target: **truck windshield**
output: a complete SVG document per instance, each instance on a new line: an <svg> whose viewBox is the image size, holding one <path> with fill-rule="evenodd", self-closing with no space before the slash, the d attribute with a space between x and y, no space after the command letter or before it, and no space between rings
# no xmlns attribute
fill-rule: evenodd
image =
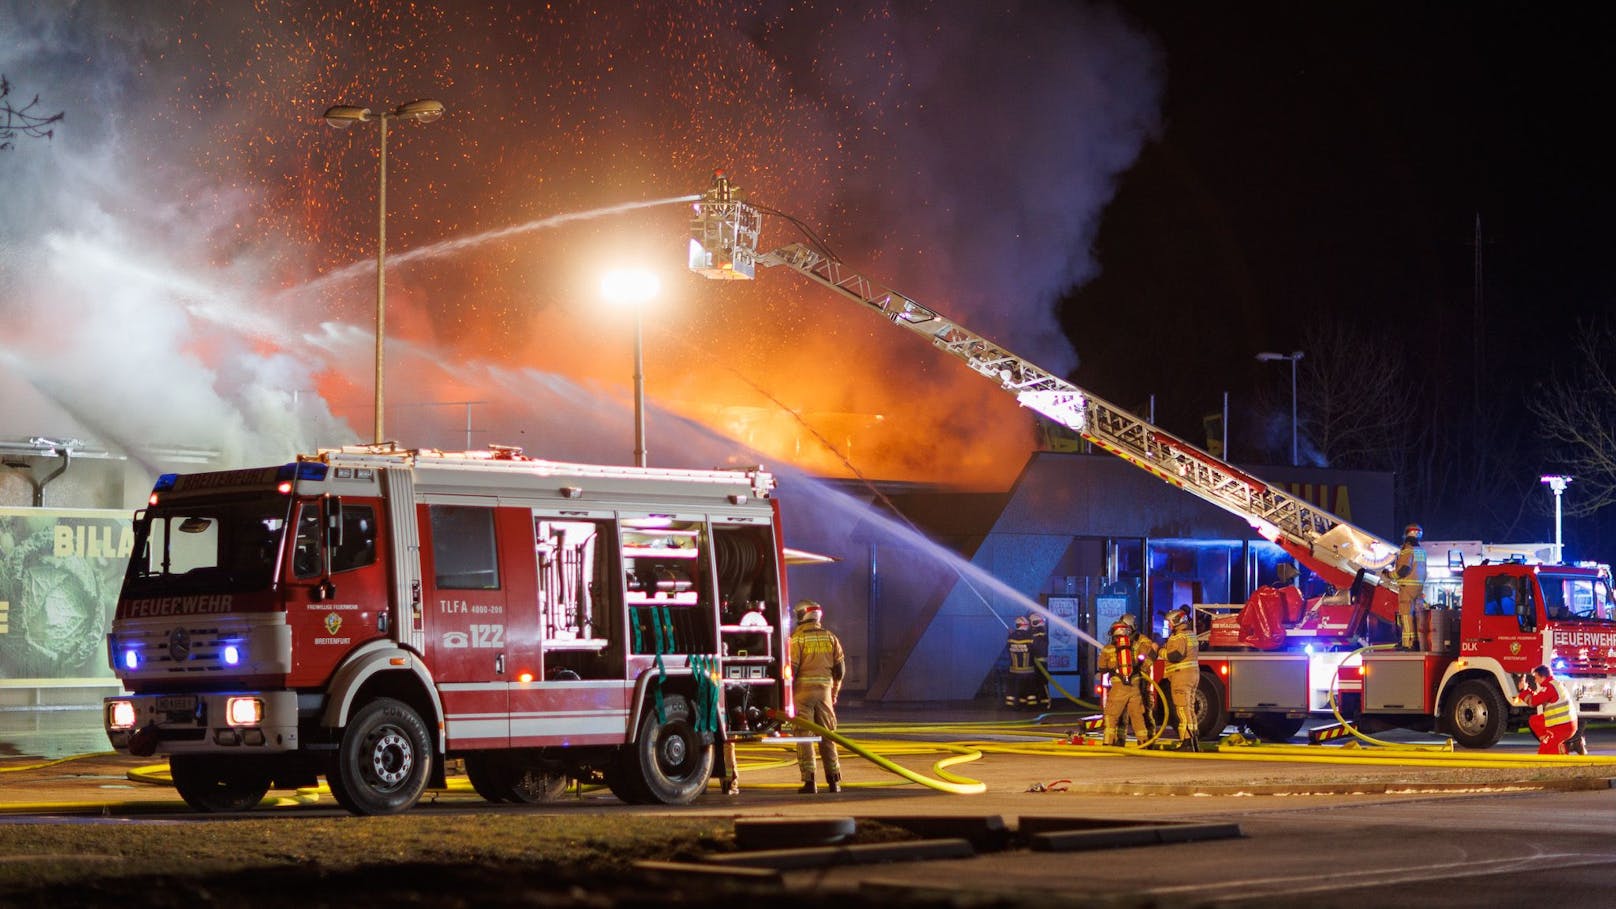
<svg viewBox="0 0 1616 909"><path fill-rule="evenodd" d="M1616 621L1611 599L1611 591L1604 579L1585 576L1558 575L1544 572L1538 578L1544 597L1545 613L1550 621L1588 621L1611 622Z"/></svg>
<svg viewBox="0 0 1616 909"><path fill-rule="evenodd" d="M135 549L125 578L124 597L144 596L178 592L242 592L268 589L272 584L288 517L289 501L279 496L265 500L219 502L148 509L136 524Z"/></svg>

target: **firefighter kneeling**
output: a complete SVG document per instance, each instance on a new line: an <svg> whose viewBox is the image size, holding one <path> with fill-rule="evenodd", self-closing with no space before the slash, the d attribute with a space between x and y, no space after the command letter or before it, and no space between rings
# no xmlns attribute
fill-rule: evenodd
<svg viewBox="0 0 1616 909"><path fill-rule="evenodd" d="M1554 678L1546 665L1538 665L1530 674L1522 678L1523 684L1516 698L1521 703L1538 708L1538 713L1529 718L1529 727L1540 741L1539 754L1559 754L1568 753L1565 745L1577 729L1578 716L1576 705L1562 683Z"/></svg>
<svg viewBox="0 0 1616 909"><path fill-rule="evenodd" d="M1140 643L1133 628L1127 621L1119 620L1110 627L1108 634L1109 641L1100 651L1098 669L1109 676L1109 684L1104 703L1104 744L1120 747L1126 745L1126 736L1121 724L1125 711L1130 726L1138 743L1143 744L1147 739L1142 692L1138 684L1140 654L1136 651Z"/></svg>

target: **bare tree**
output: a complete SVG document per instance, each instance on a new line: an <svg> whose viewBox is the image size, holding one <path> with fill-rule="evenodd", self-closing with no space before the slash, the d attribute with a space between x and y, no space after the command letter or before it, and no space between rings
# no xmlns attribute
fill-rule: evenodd
<svg viewBox="0 0 1616 909"><path fill-rule="evenodd" d="M1541 422L1542 432L1560 466L1575 478L1577 495L1564 499L1565 514L1576 517L1588 516L1616 502L1616 323L1606 320L1578 331L1574 357L1568 369L1558 371L1543 387L1543 394L1528 403Z"/></svg>
<svg viewBox="0 0 1616 909"><path fill-rule="evenodd" d="M1329 466L1342 469L1400 470L1401 462L1414 394L1409 384L1403 349L1378 335L1372 336L1341 319L1321 318L1308 322L1301 339L1306 356L1299 362L1298 390L1300 417L1305 436Z"/></svg>
<svg viewBox="0 0 1616 909"><path fill-rule="evenodd" d="M17 108L9 99L11 87L5 76L0 73L0 151L13 148L13 139L19 135L52 139L54 132L52 126L65 118L63 112L46 115L34 113L39 104L39 98L36 94L26 105Z"/></svg>

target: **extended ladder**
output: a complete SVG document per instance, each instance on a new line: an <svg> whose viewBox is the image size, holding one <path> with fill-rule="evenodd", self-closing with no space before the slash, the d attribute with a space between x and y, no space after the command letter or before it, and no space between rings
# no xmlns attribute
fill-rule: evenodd
<svg viewBox="0 0 1616 909"><path fill-rule="evenodd" d="M839 262L799 242L760 254L755 251L761 217L720 175L718 183L696 206L690 250L690 268L713 278L751 279L754 264L787 267L930 341L1016 396L1019 403L1074 431L1092 443L1171 484L1244 519L1261 534L1318 567L1334 569L1350 581L1361 569L1371 578L1394 559L1397 547L1229 464L1007 350L924 305L847 268Z"/></svg>

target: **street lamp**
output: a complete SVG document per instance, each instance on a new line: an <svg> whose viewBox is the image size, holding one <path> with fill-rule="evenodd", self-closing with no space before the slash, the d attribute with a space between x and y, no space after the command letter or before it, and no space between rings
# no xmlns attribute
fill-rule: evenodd
<svg viewBox="0 0 1616 909"><path fill-rule="evenodd" d="M1562 531L1562 495L1566 488L1573 480L1571 476L1555 475L1545 475L1540 478L1540 482L1548 486L1554 497L1555 511L1555 536L1554 541L1555 553L1554 560L1556 564L1563 564Z"/></svg>
<svg viewBox="0 0 1616 909"><path fill-rule="evenodd" d="M1292 450L1291 463L1293 467L1298 465L1297 442L1297 410L1296 367L1297 361L1303 357L1303 351L1294 351L1290 355L1271 352L1261 352L1256 355L1256 359L1263 362L1284 361L1288 360L1291 364L1292 418Z"/></svg>
<svg viewBox="0 0 1616 909"><path fill-rule="evenodd" d="M378 124L380 141L378 210L377 288L375 346L374 440L377 445L383 442L383 393L385 321L385 290L384 265L386 245L386 153L387 120L413 120L429 124L444 115L444 105L439 101L424 99L410 102L389 110L375 112L368 108L343 105L330 107L323 115L325 122L336 128L345 129L357 122L374 122Z"/></svg>
<svg viewBox="0 0 1616 909"><path fill-rule="evenodd" d="M642 321L644 305L659 293L660 283L656 275L643 270L619 269L608 272L601 280L601 293L609 302L632 309L634 317L634 360L635 464L644 468L648 463L645 432Z"/></svg>

